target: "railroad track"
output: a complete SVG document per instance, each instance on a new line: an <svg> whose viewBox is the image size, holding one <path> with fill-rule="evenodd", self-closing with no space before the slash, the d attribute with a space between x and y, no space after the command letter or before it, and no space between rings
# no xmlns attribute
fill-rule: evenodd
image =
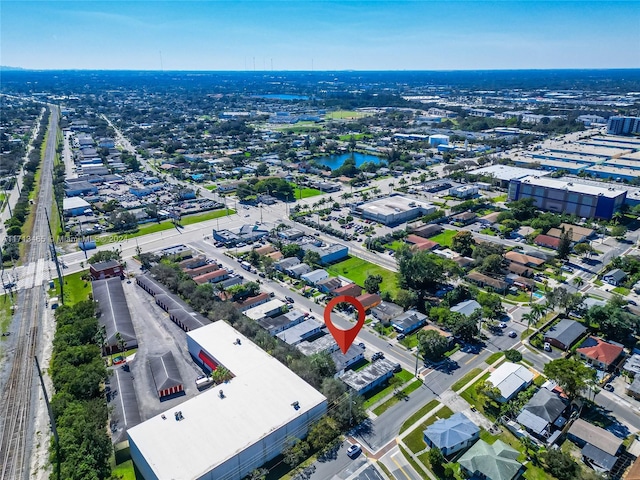
<svg viewBox="0 0 640 480"><path fill-rule="evenodd" d="M32 406L35 376L34 357L38 350L38 342L45 298L43 285L35 285L36 274L32 285L28 285L18 293L19 330L17 335L15 351L5 357L9 365L9 375L5 384L0 386L1 397L0 420L0 480L20 480L29 478L31 449L32 445L31 439L34 419ZM52 182L52 172L56 146L58 122L58 107L50 107L52 112L49 123L50 130L40 177L40 189L35 208L35 220L31 236L32 240L27 246L27 264L34 263L47 258L49 246L49 232L45 212L50 211L53 203Z"/></svg>

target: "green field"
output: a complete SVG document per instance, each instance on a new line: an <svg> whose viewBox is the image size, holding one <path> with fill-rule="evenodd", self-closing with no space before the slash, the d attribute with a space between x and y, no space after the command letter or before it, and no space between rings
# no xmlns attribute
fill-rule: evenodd
<svg viewBox="0 0 640 480"><path fill-rule="evenodd" d="M176 228L174 224L171 220L167 220L160 223L151 223L145 224L139 227L138 231L132 233L120 234L114 232L96 238L96 245L99 246L108 244L121 242L128 239L172 229ZM216 210L204 213L186 216L181 219L180 224L184 226L206 221L237 213L232 209L226 209L229 211L221 210Z"/></svg>
<svg viewBox="0 0 640 480"><path fill-rule="evenodd" d="M349 141L352 139L358 141L362 140L366 138L372 138L372 135L363 133L359 133L357 134L349 134L341 135L338 137L340 141Z"/></svg>
<svg viewBox="0 0 640 480"><path fill-rule="evenodd" d="M457 231L453 230L446 230L441 233L437 235L430 238L430 240L437 242L444 247L451 247L452 242L452 238L456 235Z"/></svg>
<svg viewBox="0 0 640 480"><path fill-rule="evenodd" d="M361 112L345 110L340 110L328 113L324 116L326 120L349 120L358 119L372 115L369 113Z"/></svg>
<svg viewBox="0 0 640 480"><path fill-rule="evenodd" d="M210 191L216 190L217 188L217 186L215 185L208 185L204 186L204 188Z"/></svg>
<svg viewBox="0 0 640 480"><path fill-rule="evenodd" d="M296 187L295 190L295 199L298 200L307 198L323 194L323 192L317 189L311 188L302 188Z"/></svg>
<svg viewBox="0 0 640 480"><path fill-rule="evenodd" d="M64 276L64 287L65 305L73 305L81 301L87 300L92 290L90 282L83 281L81 277L89 272L87 270ZM49 296L51 297L55 296L60 297L60 287L57 277L54 281L54 289L49 290Z"/></svg>
<svg viewBox="0 0 640 480"><path fill-rule="evenodd" d="M299 122L292 126L279 126L274 128L274 130L284 131L294 133L302 133L313 132L323 130L324 126L319 125L312 121L303 121Z"/></svg>
<svg viewBox="0 0 640 480"><path fill-rule="evenodd" d="M377 274L382 276L383 280L381 286L381 291L387 291L395 296L399 290L396 273L357 257L350 257L348 259L330 266L326 268L327 272L335 276L343 276L349 279L358 285L363 286L364 282L368 275L372 275Z"/></svg>

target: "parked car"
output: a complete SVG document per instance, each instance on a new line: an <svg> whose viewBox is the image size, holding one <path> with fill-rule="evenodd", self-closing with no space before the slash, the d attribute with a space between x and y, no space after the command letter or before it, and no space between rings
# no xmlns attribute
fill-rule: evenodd
<svg viewBox="0 0 640 480"><path fill-rule="evenodd" d="M606 384L605 384L603 388L608 391L611 392L615 391L614 390L614 388L612 384L608 383Z"/></svg>
<svg viewBox="0 0 640 480"><path fill-rule="evenodd" d="M398 334L397 336L397 340L403 340L406 336L407 335L400 333L402 334Z"/></svg>
<svg viewBox="0 0 640 480"><path fill-rule="evenodd" d="M507 324L503 322L501 322L500 324L499 322L499 327L503 329L503 328L507 328Z"/></svg>
<svg viewBox="0 0 640 480"><path fill-rule="evenodd" d="M364 349L366 348L366 345L362 342L361 342L357 345Z"/></svg>
<svg viewBox="0 0 640 480"><path fill-rule="evenodd" d="M636 306L638 305L637 302L636 302L633 300L629 300L631 299L627 300L627 303L631 305Z"/></svg>
<svg viewBox="0 0 640 480"><path fill-rule="evenodd" d="M561 268L561 270L571 273L575 270L573 268L569 266L563 265Z"/></svg>
<svg viewBox="0 0 640 480"><path fill-rule="evenodd" d="M360 445L356 443L357 444L352 444L347 450L347 456L348 456L353 459L357 457L362 451L361 447Z"/></svg>
<svg viewBox="0 0 640 480"><path fill-rule="evenodd" d="M377 352L373 354L371 358L372 361L376 361L384 358L384 353L382 352Z"/></svg>
<svg viewBox="0 0 640 480"><path fill-rule="evenodd" d="M552 351L551 346L548 342L545 342L544 345L544 350L546 351L550 351L548 352Z"/></svg>
<svg viewBox="0 0 640 480"><path fill-rule="evenodd" d="M289 296L285 296L285 301L289 303L294 303L294 302L293 298Z"/></svg>

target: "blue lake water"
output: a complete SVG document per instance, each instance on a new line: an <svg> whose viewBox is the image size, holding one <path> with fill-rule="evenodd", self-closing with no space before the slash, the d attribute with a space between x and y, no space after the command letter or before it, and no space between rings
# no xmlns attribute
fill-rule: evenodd
<svg viewBox="0 0 640 480"><path fill-rule="evenodd" d="M330 167L332 170L341 167L346 160L353 157L355 160L356 167L359 167L363 164L368 162L375 163L379 163L382 158L372 155L355 152L345 154L328 156L314 159L318 163Z"/></svg>
<svg viewBox="0 0 640 480"><path fill-rule="evenodd" d="M310 98L307 96L300 95L284 94L266 94L262 95L253 95L254 98L272 99L277 100L307 100Z"/></svg>

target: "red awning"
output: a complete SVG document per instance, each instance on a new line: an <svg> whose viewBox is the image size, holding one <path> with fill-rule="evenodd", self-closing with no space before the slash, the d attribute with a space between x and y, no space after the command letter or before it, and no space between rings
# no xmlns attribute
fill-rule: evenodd
<svg viewBox="0 0 640 480"><path fill-rule="evenodd" d="M206 365L214 372L217 368L217 364L202 350L201 350L198 356L203 362Z"/></svg>

